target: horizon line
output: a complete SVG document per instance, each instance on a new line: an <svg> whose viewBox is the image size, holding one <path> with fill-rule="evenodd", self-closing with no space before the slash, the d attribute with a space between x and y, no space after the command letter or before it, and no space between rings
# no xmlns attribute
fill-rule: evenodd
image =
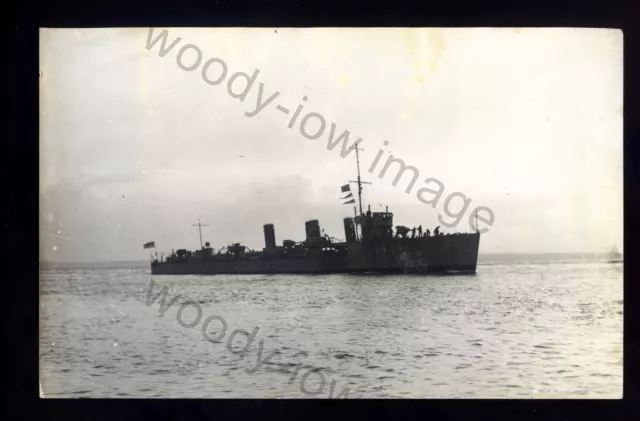
<svg viewBox="0 0 640 421"><path fill-rule="evenodd" d="M599 255L597 254L605 255L609 253L600 251L598 252L593 251L591 252L493 252L479 253L478 256L513 255L511 256L528 255L581 255L592 254ZM39 258L39 264L94 264L132 263L145 263L149 262L149 259L130 260L112 260L90 261L62 261L40 260Z"/></svg>

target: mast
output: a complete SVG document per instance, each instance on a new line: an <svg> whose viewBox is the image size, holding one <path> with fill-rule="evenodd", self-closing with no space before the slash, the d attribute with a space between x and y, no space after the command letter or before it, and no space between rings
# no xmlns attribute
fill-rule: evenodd
<svg viewBox="0 0 640 421"><path fill-rule="evenodd" d="M362 214L362 201L361 197L362 189L360 172L359 161L359 148L357 144L355 149L356 153L357 169L357 176L358 192L359 206L360 214Z"/></svg>
<svg viewBox="0 0 640 421"><path fill-rule="evenodd" d="M362 184L372 184L370 183L361 181L359 162L359 154L358 152L364 150L359 148L357 144L356 143L355 152L356 150L357 172L357 181L350 181L352 182L356 182L358 186L358 202L360 214L361 215L363 214L362 207L362 199L361 195L362 191Z"/></svg>
<svg viewBox="0 0 640 421"><path fill-rule="evenodd" d="M198 221L198 224L194 224L193 226L195 227L196 225L199 229L200 240L201 248L201 249L203 248L202 235L201 228L204 227L208 226L209 225L204 225L200 223L200 218Z"/></svg>

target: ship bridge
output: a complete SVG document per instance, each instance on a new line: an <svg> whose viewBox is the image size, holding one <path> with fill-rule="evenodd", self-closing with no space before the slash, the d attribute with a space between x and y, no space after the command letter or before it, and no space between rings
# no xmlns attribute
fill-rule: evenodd
<svg viewBox="0 0 640 421"><path fill-rule="evenodd" d="M354 237L349 235L351 230L356 228L351 228L353 222L361 226L361 240L368 241L379 239L393 238L393 213L387 211L383 212L371 212L370 205L367 212L353 218L345 218L345 230L347 238ZM351 219L352 223L346 221Z"/></svg>

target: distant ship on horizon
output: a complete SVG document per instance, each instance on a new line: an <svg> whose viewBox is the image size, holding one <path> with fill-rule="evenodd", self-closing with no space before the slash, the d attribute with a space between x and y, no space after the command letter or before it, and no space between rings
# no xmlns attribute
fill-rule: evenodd
<svg viewBox="0 0 640 421"><path fill-rule="evenodd" d="M623 256L618 250L616 246L614 246L609 255L608 263L623 263Z"/></svg>

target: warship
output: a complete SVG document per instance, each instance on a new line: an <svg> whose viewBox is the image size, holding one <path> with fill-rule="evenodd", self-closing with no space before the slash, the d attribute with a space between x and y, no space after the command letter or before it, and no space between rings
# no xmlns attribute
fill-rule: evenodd
<svg viewBox="0 0 640 421"><path fill-rule="evenodd" d="M390 273L445 274L476 274L476 269L480 237L476 221L476 233L440 233L438 226L432 234L428 229L423 232L421 227L411 229L401 225L394 227L394 216L386 207L385 212L372 212L369 204L367 211L363 213L362 200L362 184L371 184L361 181L358 150L356 146L357 179L341 187L345 204L356 204L350 188L351 183L357 184L358 204L354 208L354 216L343 218L345 240L338 240L322 234L318 219L305 222L306 238L302 241L284 240L281 245L277 245L274 224L263 225L264 247L261 251L254 251L239 243L234 243L215 251L208 242L202 244L202 225L199 220L197 226L200 232L200 250L177 249L165 257L151 254L151 274L158 275L272 274ZM155 241L144 244L144 248L155 248Z"/></svg>
<svg viewBox="0 0 640 421"><path fill-rule="evenodd" d="M623 256L618 250L616 246L614 246L609 254L609 257L607 261L609 263L623 263Z"/></svg>

